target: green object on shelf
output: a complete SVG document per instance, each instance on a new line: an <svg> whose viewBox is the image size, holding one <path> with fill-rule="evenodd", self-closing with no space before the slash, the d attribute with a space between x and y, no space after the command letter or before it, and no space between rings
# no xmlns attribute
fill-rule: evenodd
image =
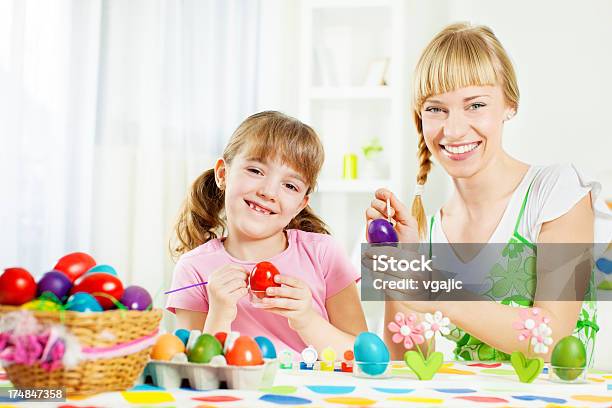
<svg viewBox="0 0 612 408"><path fill-rule="evenodd" d="M383 151L383 148L378 137L375 137L367 144L362 147L362 150L365 158L369 160L374 159L377 155Z"/></svg>
<svg viewBox="0 0 612 408"><path fill-rule="evenodd" d="M341 176L345 179L357 179L357 155L351 153L349 154L345 154L343 158L343 176Z"/></svg>

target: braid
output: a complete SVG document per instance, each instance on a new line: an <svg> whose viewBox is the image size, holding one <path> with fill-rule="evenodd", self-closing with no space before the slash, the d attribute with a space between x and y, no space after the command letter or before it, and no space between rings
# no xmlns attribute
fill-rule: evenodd
<svg viewBox="0 0 612 408"><path fill-rule="evenodd" d="M417 155L419 162L419 168L416 179L418 185L423 185L426 183L428 174L432 167L431 154L426 144L422 131L421 117L415 111L415 121L419 138L418 145L418 151ZM415 218L417 222L419 237L423 238L426 236L427 228L427 221L421 197L421 195L415 195L412 206L412 214Z"/></svg>

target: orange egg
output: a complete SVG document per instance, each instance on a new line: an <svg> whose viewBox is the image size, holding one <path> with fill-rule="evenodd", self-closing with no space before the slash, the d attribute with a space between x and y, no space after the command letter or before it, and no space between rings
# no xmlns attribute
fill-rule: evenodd
<svg viewBox="0 0 612 408"><path fill-rule="evenodd" d="M235 341L225 355L226 359L228 365L236 365L240 366L255 365L260 365L264 363L261 351L254 339L248 336L240 336Z"/></svg>
<svg viewBox="0 0 612 408"><path fill-rule="evenodd" d="M176 354L185 352L185 346L183 342L176 336L173 334L167 333L158 337L158 338L151 352L151 358L157 360L162 360L166 361L170 360Z"/></svg>

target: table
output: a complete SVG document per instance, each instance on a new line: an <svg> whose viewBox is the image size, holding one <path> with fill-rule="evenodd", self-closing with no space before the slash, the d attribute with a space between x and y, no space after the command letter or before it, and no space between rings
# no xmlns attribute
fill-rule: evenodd
<svg viewBox="0 0 612 408"><path fill-rule="evenodd" d="M418 381L403 364L397 363L393 365L393 377L385 380L357 378L348 373L312 371L278 370L273 387L256 391L238 390L221 390L199 391L188 389L164 389L148 385L138 385L124 392L109 392L86 397L70 398L64 403L16 403L0 399L0 407L11 406L62 407L226 407L349 406L393 407L419 406L424 407L468 406L472 407L543 406L555 407L584 406L612 406L612 372L590 370L585 384L560 384L549 381L545 370L532 384L523 384L519 382L510 365L505 363L484 364L476 363L448 362L431 381ZM0 386L10 385L5 375L0 372Z"/></svg>

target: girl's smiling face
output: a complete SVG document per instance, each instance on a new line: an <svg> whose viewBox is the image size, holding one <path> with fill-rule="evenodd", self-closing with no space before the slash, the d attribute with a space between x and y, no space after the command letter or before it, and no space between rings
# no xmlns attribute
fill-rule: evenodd
<svg viewBox="0 0 612 408"><path fill-rule="evenodd" d="M449 175L454 178L466 178L475 174L494 160L502 151L501 139L504 121L513 115L515 110L506 103L502 88L498 86L470 86L445 93L431 96L425 100L421 109L421 114L423 134L426 144L433 157L441 164Z"/></svg>
<svg viewBox="0 0 612 408"><path fill-rule="evenodd" d="M225 210L230 233L234 232L248 239L264 239L281 232L300 211L305 208L309 200L307 184L296 170L278 160L265 160L246 157L241 153L234 158L229 166L221 158L217 163L215 170L218 182L225 187Z"/></svg>

